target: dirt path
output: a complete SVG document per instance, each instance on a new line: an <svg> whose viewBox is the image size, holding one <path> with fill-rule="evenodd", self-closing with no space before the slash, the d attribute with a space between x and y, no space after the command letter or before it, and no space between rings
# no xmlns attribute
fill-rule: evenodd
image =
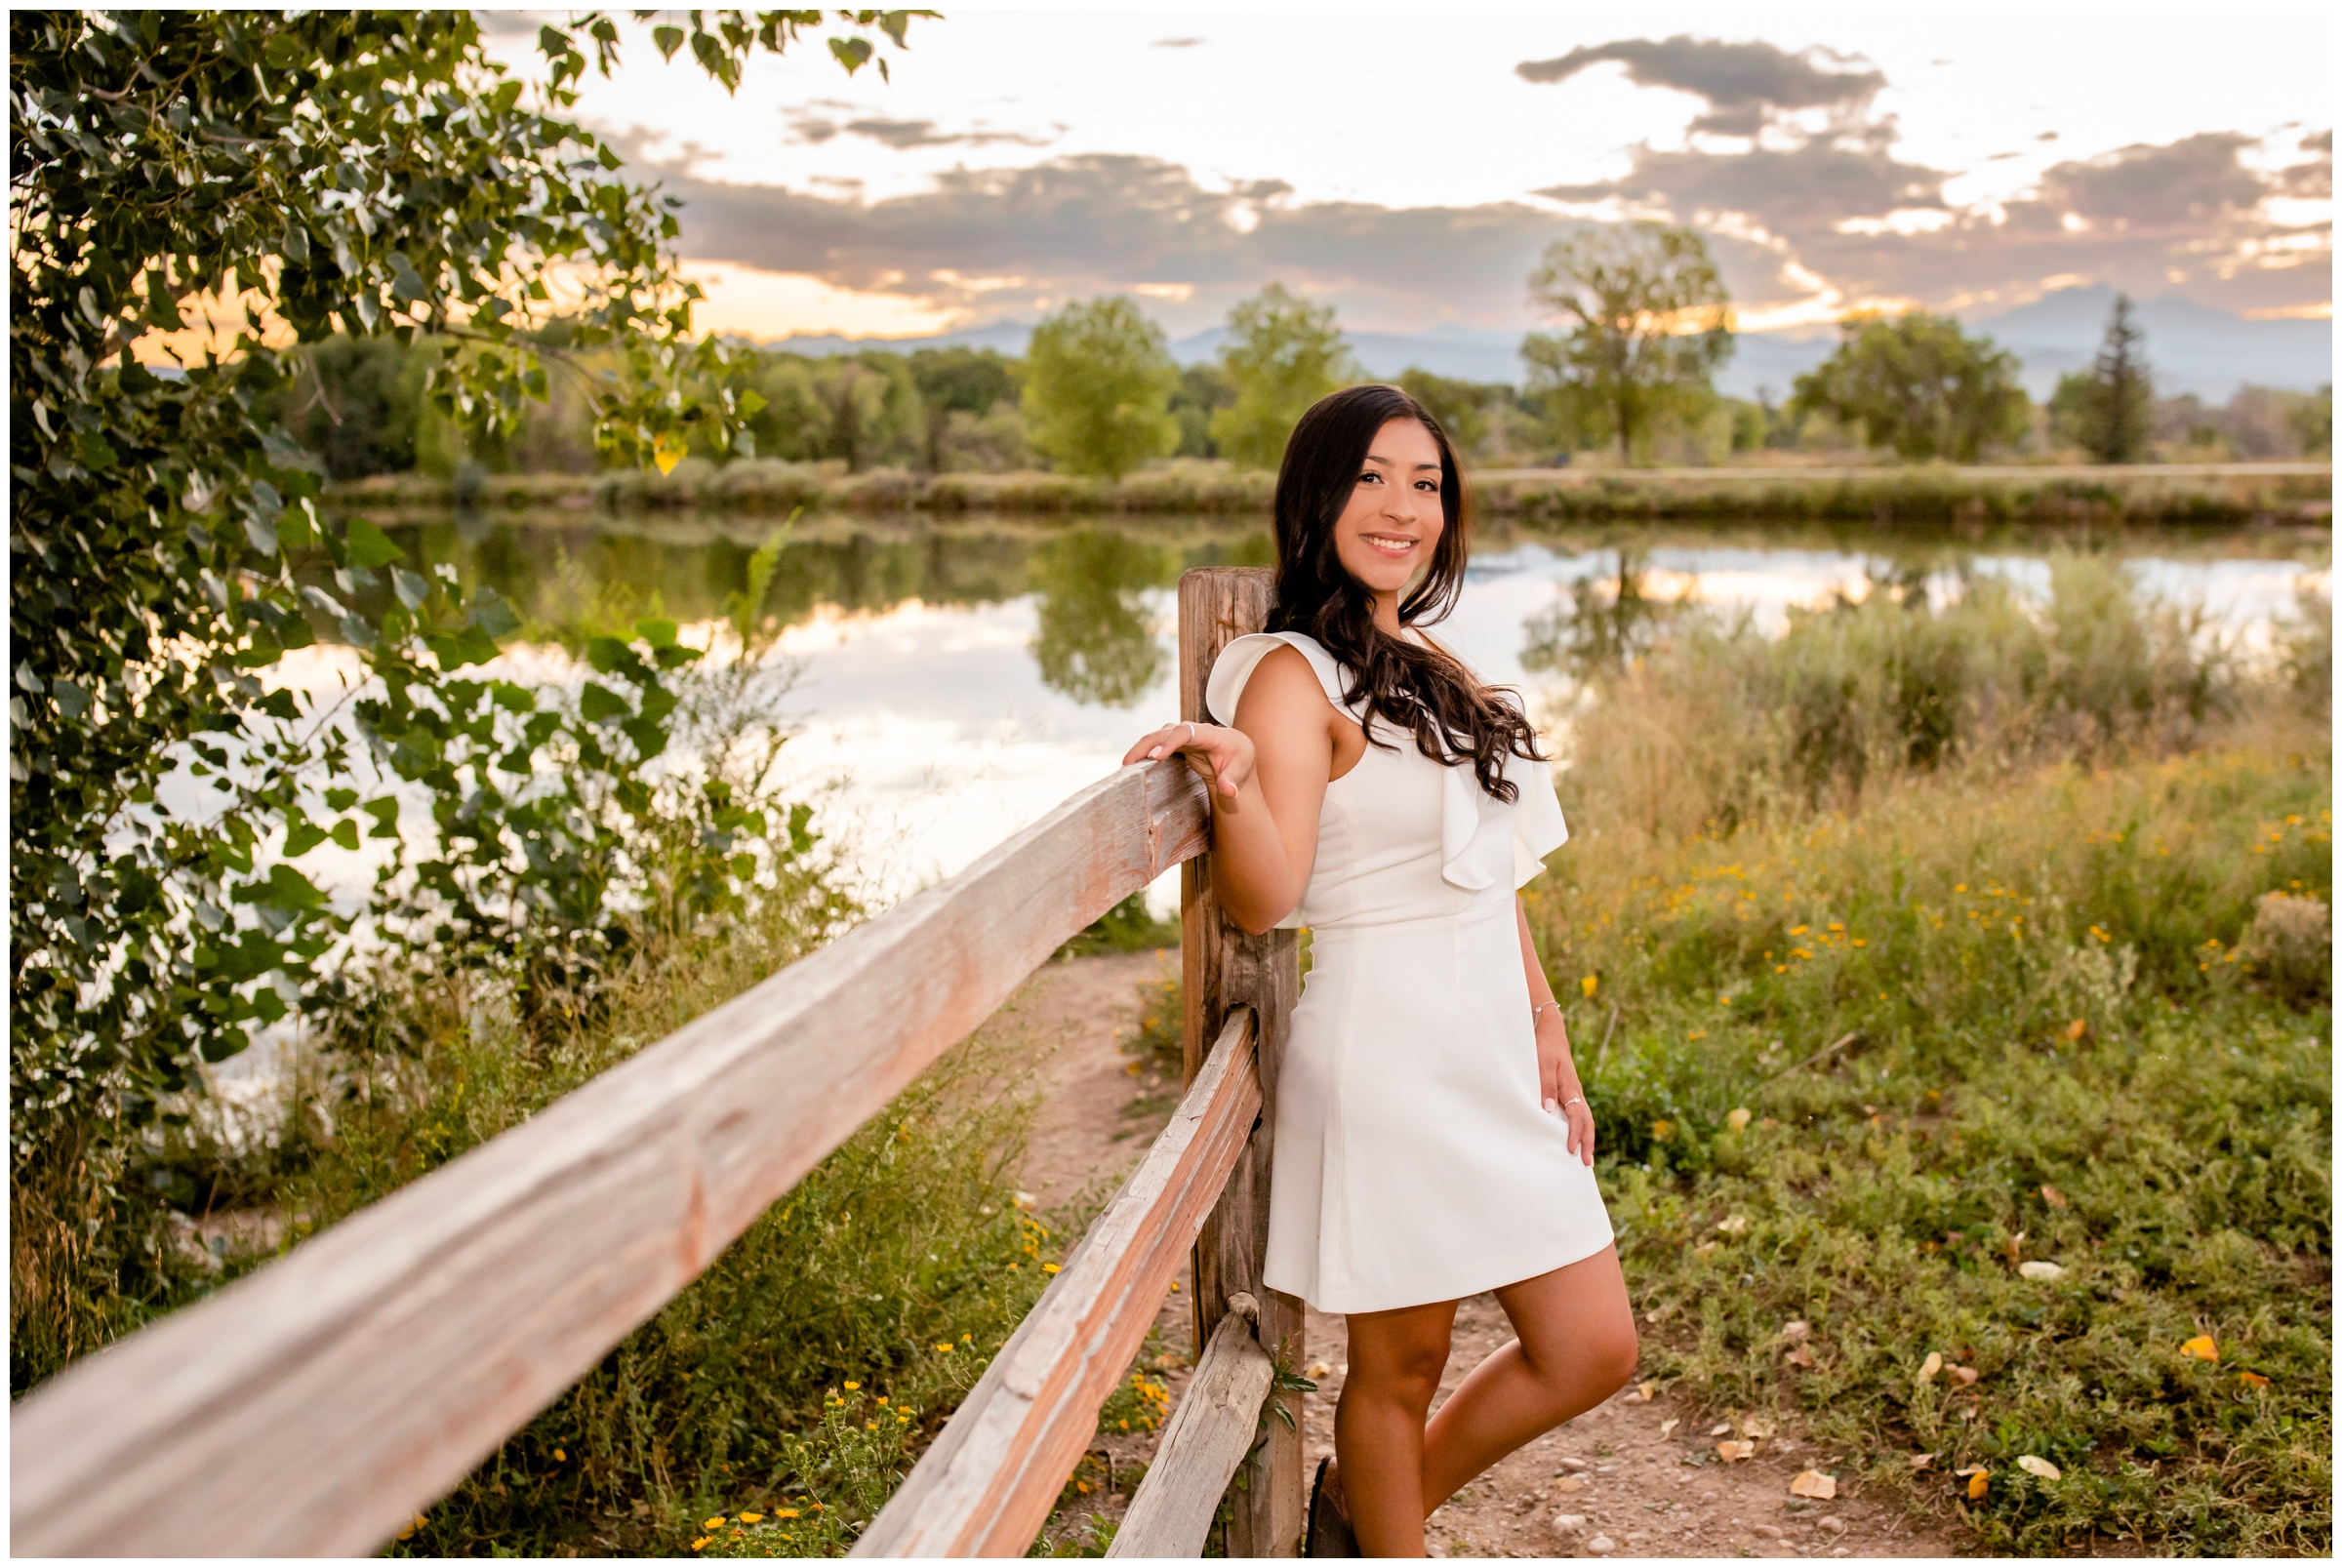
<svg viewBox="0 0 2342 1568"><path fill-rule="evenodd" d="M1451 1557L1941 1556L1958 1551L1966 1533L1887 1494L1863 1492L1834 1455L1818 1449L1789 1421L1768 1433L1751 1427L1752 1457L1726 1461L1716 1445L1745 1434L1671 1394L1631 1388L1505 1460L1436 1512L1428 1526L1431 1554ZM1137 1076L1121 1048L1136 1033L1139 984L1175 973L1175 952L1073 959L1042 970L1013 1004L1043 1055L1044 1103L1025 1169L1025 1185L1045 1208L1070 1201L1094 1182L1102 1197L1126 1177L1167 1116L1169 1087ZM1083 1536L1091 1519L1118 1520L1141 1467L1153 1458L1154 1432L1116 1432L1103 1440L1078 1474L1084 1487L1049 1525L1049 1537ZM1304 1365L1321 1387L1305 1399L1304 1448L1310 1469L1331 1449L1334 1406L1345 1369L1343 1320L1312 1310ZM1513 1336L1493 1296L1463 1303L1442 1397L1479 1361ZM1185 1272L1158 1312L1154 1374L1176 1401L1184 1386L1193 1343ZM1797 1497L1790 1483L1807 1469L1837 1477L1837 1496L1825 1502Z"/></svg>

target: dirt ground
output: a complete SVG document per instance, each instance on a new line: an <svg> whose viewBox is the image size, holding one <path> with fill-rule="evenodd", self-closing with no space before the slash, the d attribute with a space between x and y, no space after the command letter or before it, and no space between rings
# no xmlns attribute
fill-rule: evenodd
<svg viewBox="0 0 2342 1568"><path fill-rule="evenodd" d="M1767 1434L1754 1427L1751 1458L1726 1461L1716 1445L1745 1435L1668 1392L1646 1395L1637 1386L1512 1455L1439 1509L1428 1525L1430 1554L1448 1557L1945 1556L1959 1551L1965 1529L1912 1508L1902 1498L1860 1489L1837 1461L1785 1420ZM1135 1032L1139 983L1175 973L1175 951L1074 959L1042 970L1011 1005L1036 1050L1044 1099L1023 1179L1043 1208L1065 1202L1095 1182L1103 1194L1127 1176L1167 1115L1166 1086L1134 1074L1120 1047ZM1142 1466L1152 1459L1154 1432L1129 1432L1105 1438L1080 1473L1085 1491L1050 1524L1050 1537L1080 1536L1090 1519L1118 1519ZM1345 1370L1343 1320L1311 1311L1304 1367L1320 1387L1304 1399L1308 1469L1332 1449L1332 1416ZM1479 1361L1513 1336L1493 1296L1464 1302L1442 1397ZM1153 1367L1178 1399L1194 1347L1184 1272L1158 1313ZM1793 1495L1791 1481L1807 1469L1837 1478L1837 1496L1824 1502Z"/></svg>

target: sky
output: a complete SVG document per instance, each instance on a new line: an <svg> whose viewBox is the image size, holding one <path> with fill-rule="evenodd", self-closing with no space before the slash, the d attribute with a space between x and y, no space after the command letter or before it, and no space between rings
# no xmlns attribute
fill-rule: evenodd
<svg viewBox="0 0 2342 1568"><path fill-rule="evenodd" d="M2332 24L2327 12L1967 7L1958 11L1731 9L1000 9L951 6L943 20L915 20L884 82L868 66L850 79L817 44L757 61L729 99L683 57L665 63L634 27L616 76L590 80L578 113L682 201L680 255L710 296L700 324L749 335L913 336L1037 317L1074 298L1135 293L1175 338L1204 328L1272 278L1333 303L1355 332L1487 334L1536 326L1524 280L1544 247L1578 224L1644 218L1691 224L1710 240L1745 331L1816 330L1852 309L1920 306L1985 319L2068 285L2108 283L2143 299L2173 295L2245 316L2331 315ZM517 62L531 51L534 18L494 13L498 53Z"/></svg>

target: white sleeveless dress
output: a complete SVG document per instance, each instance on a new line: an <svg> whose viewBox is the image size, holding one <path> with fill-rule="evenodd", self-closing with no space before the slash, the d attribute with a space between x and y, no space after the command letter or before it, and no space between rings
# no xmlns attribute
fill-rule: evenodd
<svg viewBox="0 0 2342 1568"><path fill-rule="evenodd" d="M1509 807L1480 790L1471 766L1443 767L1384 722L1356 766L1327 786L1312 874L1298 908L1279 925L1311 930L1311 966L1282 1063L1275 1110L1272 1187L1265 1283L1329 1312L1373 1311L1452 1300L1536 1276L1600 1252L1614 1237L1593 1172L1569 1148L1566 1122L1543 1109L1529 994L1516 933L1514 893L1568 836L1546 765L1509 758L1505 775L1520 791ZM1218 723L1232 724L1240 692L1263 657L1287 644L1310 660L1332 705L1351 716L1341 666L1312 637L1284 633L1244 635L1223 649L1207 681L1206 709Z"/></svg>

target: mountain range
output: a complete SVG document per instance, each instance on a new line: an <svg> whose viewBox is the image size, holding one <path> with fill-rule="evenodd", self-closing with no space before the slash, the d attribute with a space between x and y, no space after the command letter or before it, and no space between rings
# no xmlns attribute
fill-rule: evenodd
<svg viewBox="0 0 2342 1568"><path fill-rule="evenodd" d="M2211 403L2223 402L2244 383L2308 391L2332 381L2332 323L2326 319L2249 320L2175 296L2136 302L2135 316L2146 335L2145 351L2160 395L2196 394ZM2087 367L2098 347L2116 294L2109 286L2060 289L2034 302L1996 314L1964 317L1966 324L2019 355L2026 389L2039 399L2050 395L2060 375ZM1517 334L1458 329L1412 335L1350 332L1349 342L1370 375L1391 378L1411 367L1469 381L1517 382L1521 376ZM1733 357L1716 379L1718 389L1733 396L1786 398L1797 376L1823 362L1838 340L1835 329L1809 328L1785 332L1737 334ZM1004 322L932 337L849 339L833 334L787 338L765 346L817 356L873 348L901 351L962 345L1023 356L1032 329L1028 323ZM1215 326L1170 342L1172 357L1184 367L1215 356L1228 329Z"/></svg>

